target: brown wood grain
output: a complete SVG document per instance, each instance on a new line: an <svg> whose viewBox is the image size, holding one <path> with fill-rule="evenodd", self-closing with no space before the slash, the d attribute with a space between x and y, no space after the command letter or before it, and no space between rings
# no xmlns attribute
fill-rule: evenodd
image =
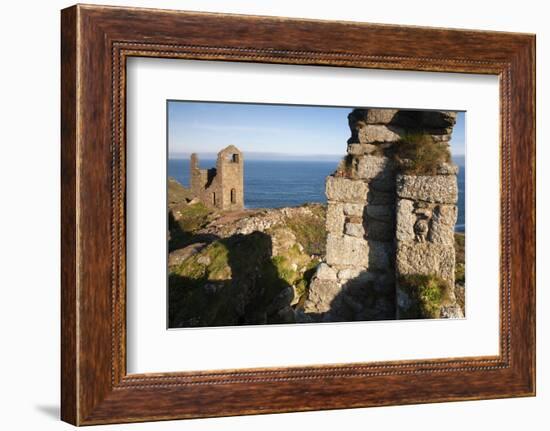
<svg viewBox="0 0 550 431"><path fill-rule="evenodd" d="M77 212L76 199L76 155L77 151L76 138L76 106L77 102L76 89L76 64L77 60L76 41L76 8L67 9L62 15L61 28L61 138L62 142L61 153L61 247L62 262L61 271L61 315L61 361L62 365L61 376L61 417L65 420L72 423L78 422L77 407L77 376L78 372L77 357L77 338L76 255L76 216Z"/></svg>
<svg viewBox="0 0 550 431"><path fill-rule="evenodd" d="M62 11L62 329L62 419L76 425L199 417L328 409L533 395L535 390L535 188L534 97L535 39L534 35L276 18L78 5ZM446 358L429 360L280 368L127 375L125 363L125 151L125 66L128 56L140 56L210 60L494 74L501 78L501 281L500 285L501 347L499 357Z"/></svg>

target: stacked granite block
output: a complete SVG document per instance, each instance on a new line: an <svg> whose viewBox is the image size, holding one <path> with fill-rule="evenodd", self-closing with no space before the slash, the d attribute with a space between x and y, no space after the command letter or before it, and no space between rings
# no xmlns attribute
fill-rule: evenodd
<svg viewBox="0 0 550 431"><path fill-rule="evenodd" d="M435 142L449 142L456 117L456 113L441 111L406 111L391 109L354 109L348 117L351 131L346 156L333 175L327 177L325 189L328 203L326 227L327 231L326 261L319 266L310 286L308 298L304 305L304 311L318 320L330 321L349 320L378 320L399 318L399 306L407 307L408 299L396 284L400 275L415 273L436 273L454 286L454 229L457 211L457 168L449 162L438 166L436 175L424 176L402 174L392 156L392 150L406 134L419 132L430 135Z"/></svg>
<svg viewBox="0 0 550 431"><path fill-rule="evenodd" d="M455 275L455 262L454 229L457 217L457 208L456 203L458 194L456 174L449 173L435 176L421 176L397 175L397 182L396 269L398 275L422 274L426 275L435 274L448 283L449 289L447 293L446 304L441 311L441 317L462 317L461 312L452 304L457 301L454 295ZM402 289L397 282L397 319L401 314L406 315L410 307L415 304L408 289Z"/></svg>

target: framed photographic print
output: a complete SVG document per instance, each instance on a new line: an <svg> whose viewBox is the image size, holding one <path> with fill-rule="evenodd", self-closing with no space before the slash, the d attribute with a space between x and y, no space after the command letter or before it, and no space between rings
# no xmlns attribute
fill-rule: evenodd
<svg viewBox="0 0 550 431"><path fill-rule="evenodd" d="M535 248L534 35L80 5L62 10L62 420L80 425L526 396L535 394Z"/></svg>

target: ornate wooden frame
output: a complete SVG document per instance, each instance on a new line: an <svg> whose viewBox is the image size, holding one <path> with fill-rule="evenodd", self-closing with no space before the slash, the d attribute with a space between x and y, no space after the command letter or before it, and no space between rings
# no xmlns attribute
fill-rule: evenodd
<svg viewBox="0 0 550 431"><path fill-rule="evenodd" d="M61 416L64 421L77 425L359 407L535 395L535 35L340 22L78 5L62 10L62 94L62 343ZM498 356L320 366L128 375L125 363L125 67L127 57L136 56L389 69L493 74L500 76L501 136L501 213L500 352Z"/></svg>

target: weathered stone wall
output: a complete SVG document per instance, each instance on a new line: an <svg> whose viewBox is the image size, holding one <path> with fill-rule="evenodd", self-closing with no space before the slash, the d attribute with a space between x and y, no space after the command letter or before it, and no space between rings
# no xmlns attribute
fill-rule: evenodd
<svg viewBox="0 0 550 431"><path fill-rule="evenodd" d="M402 175L393 155L395 147L405 135L417 132L430 135L434 142L449 143L457 115L452 112L405 111L388 109L355 109L348 117L352 136L348 141L347 155L334 174L326 179L326 194L328 202L326 226L327 230L326 261L319 266L310 286L309 296L304 305L304 311L318 320L330 321L349 320L378 320L399 318L400 308L410 305L409 297L397 286L399 277L406 274L437 274L454 286L454 227L456 220L457 183L456 179L457 167L450 163L438 165L435 176Z"/></svg>
<svg viewBox="0 0 550 431"><path fill-rule="evenodd" d="M217 156L216 168L206 169L200 169L197 154L191 154L191 167L190 180L192 192L205 204L210 207L225 210L240 210L244 208L244 194L243 159L241 151L234 146L230 145L219 152Z"/></svg>
<svg viewBox="0 0 550 431"><path fill-rule="evenodd" d="M462 317L456 306L456 299L454 294L455 278L455 262L454 229L457 217L457 208L456 203L458 194L456 170L449 170L447 174L432 176L397 175L397 215L396 238L396 273L400 276L415 274L436 274L448 283L449 289L446 293L445 303L441 310L441 317ZM408 315L409 309L415 305L410 290L401 288L398 281L397 286L397 318Z"/></svg>

